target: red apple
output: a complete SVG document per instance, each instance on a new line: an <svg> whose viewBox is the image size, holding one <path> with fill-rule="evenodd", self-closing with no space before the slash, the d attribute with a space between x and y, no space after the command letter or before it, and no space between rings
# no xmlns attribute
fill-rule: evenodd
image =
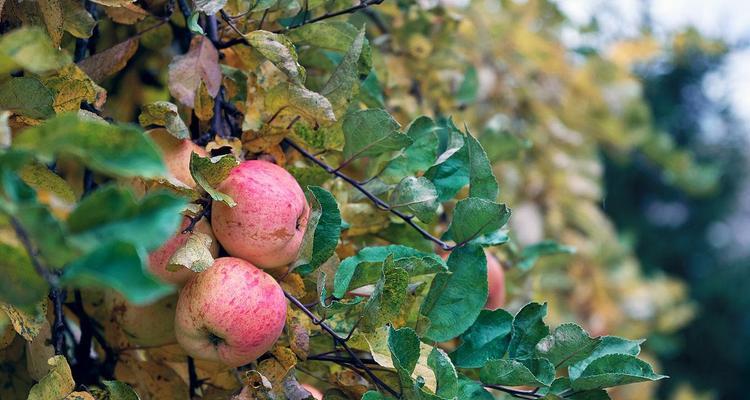
<svg viewBox="0 0 750 400"><path fill-rule="evenodd" d="M174 252L183 246L189 237L189 233L182 233L184 229L188 227L190 223L190 219L185 217L179 229L174 236L165 242L161 247L153 251L149 255L148 268L150 272L162 281L180 286L185 284L196 273L186 267L180 267L175 271L171 271L167 269L169 261ZM210 236L212 240L210 248L211 254L215 257L218 255L219 249L218 243L214 237L213 232L210 225L206 219L202 219L194 226L194 231L206 234Z"/></svg>
<svg viewBox="0 0 750 400"><path fill-rule="evenodd" d="M323 398L323 394L320 390L315 387L311 385L306 383L302 383L301 385L304 389L308 391L313 398L317 400L322 400Z"/></svg>
<svg viewBox="0 0 750 400"><path fill-rule="evenodd" d="M176 310L175 331L177 340L187 353L196 358L213 361L218 361L230 367L237 367L255 360L266 351L270 350L280 335L285 324L287 305L283 291L280 286L271 276L247 261L232 257L217 258L210 268L198 274L187 283L180 293Z"/></svg>
<svg viewBox="0 0 750 400"><path fill-rule="evenodd" d="M149 135L156 144L161 149L166 166L170 174L180 182L190 187L195 187L196 183L191 175L189 167L190 163L191 155L194 152L203 157L208 155L207 151L194 143L188 139L177 139L164 129L156 129L149 131Z"/></svg>
<svg viewBox="0 0 750 400"><path fill-rule="evenodd" d="M258 160L250 160L242 163L233 169L227 179L219 185L218 189L227 194L237 203L235 207L230 207L221 202L214 201L212 212L212 225L216 237L230 255L247 260L261 268L277 268L288 264L295 260L299 251L308 220L310 210L303 192L296 180L284 169L272 163Z"/></svg>

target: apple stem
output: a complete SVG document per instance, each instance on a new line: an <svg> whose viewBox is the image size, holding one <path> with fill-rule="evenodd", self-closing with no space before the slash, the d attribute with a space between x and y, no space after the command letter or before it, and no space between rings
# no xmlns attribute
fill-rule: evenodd
<svg viewBox="0 0 750 400"><path fill-rule="evenodd" d="M293 304L304 313L317 325L332 337L335 345L341 346L348 354L351 358L351 363L356 367L362 370L376 386L386 391L393 396L397 398L401 397L399 393L389 386L374 374L371 369L363 360L359 358L353 350L348 346L347 341L351 335L351 332L348 338L343 338L321 319L319 318L298 299L286 291L284 291L285 297ZM333 360L320 360L323 361L335 361Z"/></svg>

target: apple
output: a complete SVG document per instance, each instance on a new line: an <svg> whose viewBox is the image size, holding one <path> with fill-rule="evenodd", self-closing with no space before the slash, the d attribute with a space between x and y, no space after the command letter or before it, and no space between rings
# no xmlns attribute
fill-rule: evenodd
<svg viewBox="0 0 750 400"><path fill-rule="evenodd" d="M167 169L172 176L182 183L190 187L195 187L196 183L191 175L189 167L190 163L191 155L194 152L203 157L207 156L208 152L188 139L177 139L164 129L155 129L147 132L161 150Z"/></svg>
<svg viewBox="0 0 750 400"><path fill-rule="evenodd" d="M122 296L113 291L108 291L105 296L106 309L110 312L110 321L121 329L129 343L141 346L159 346L175 342L174 325L175 311L177 300L177 295L168 296L151 304L138 306L129 302Z"/></svg>
<svg viewBox="0 0 750 400"><path fill-rule="evenodd" d="M189 237L189 233L181 233L190 225L190 219L185 217L178 231L159 248L149 253L148 268L149 272L162 281L180 286L184 285L196 273L187 268L180 267L175 271L171 271L167 268L171 257L175 251L183 246ZM213 231L207 219L202 219L194 226L194 232L198 232L206 234L210 236L212 240L210 247L210 251L213 257L217 257L219 252L219 246L213 234Z"/></svg>
<svg viewBox="0 0 750 400"><path fill-rule="evenodd" d="M488 280L488 297L484 308L488 310L495 310L502 307L505 304L506 296L504 271L498 259L485 249L484 251L486 257ZM450 254L449 252L440 252L438 254L446 261Z"/></svg>
<svg viewBox="0 0 750 400"><path fill-rule="evenodd" d="M302 383L301 385L304 389L308 391L313 398L317 400L322 400L323 398L323 394L320 390L315 387L311 385L306 383Z"/></svg>
<svg viewBox="0 0 750 400"><path fill-rule="evenodd" d="M195 275L180 292L176 309L175 330L177 340L187 353L195 358L220 362L230 367L238 367L253 361L270 349L279 337L285 324L287 305L282 288L270 275L245 260L232 257L223 257L215 260L214 264L207 270Z"/></svg>
<svg viewBox="0 0 750 400"><path fill-rule="evenodd" d="M226 180L218 186L219 190L232 197L237 204L233 208L219 201L213 202L212 215L212 224L215 236L230 255L247 260L261 268L269 269L285 266L296 259L305 231L310 211L303 191L294 178L283 168L273 163L257 160L249 160L242 163L232 170Z"/></svg>

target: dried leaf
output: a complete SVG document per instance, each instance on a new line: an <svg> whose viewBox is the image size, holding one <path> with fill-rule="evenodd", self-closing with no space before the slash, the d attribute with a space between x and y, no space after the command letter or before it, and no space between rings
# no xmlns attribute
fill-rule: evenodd
<svg viewBox="0 0 750 400"><path fill-rule="evenodd" d="M205 83L208 93L213 97L217 96L221 83L222 76L218 61L219 57L218 52L209 39L204 36L195 36L192 41L188 52L184 55L175 57L169 66L168 79L169 92L181 103L192 108L195 103L195 95L201 81Z"/></svg>
<svg viewBox="0 0 750 400"><path fill-rule="evenodd" d="M28 341L32 341L37 335L42 327L42 324L46 322L46 315L47 303L46 300L38 304L35 315L32 315L7 304L0 303L0 311L4 311L8 316L16 332Z"/></svg>
<svg viewBox="0 0 750 400"><path fill-rule="evenodd" d="M213 117L214 113L214 99L208 92L206 84L201 80L196 91L194 109L195 114L200 120L204 121L208 121Z"/></svg>
<svg viewBox="0 0 750 400"><path fill-rule="evenodd" d="M171 271L179 270L179 268L187 268L195 272L202 272L209 268L213 263L214 259L210 251L212 240L210 236L204 233L195 231L189 235L184 245L175 251L169 260L167 269Z"/></svg>
<svg viewBox="0 0 750 400"><path fill-rule="evenodd" d="M131 38L109 48L84 59L77 64L93 81L99 83L123 69L126 65L129 59L134 55L138 48L139 43L138 38Z"/></svg>
<svg viewBox="0 0 750 400"><path fill-rule="evenodd" d="M61 355L57 355L48 360L48 364L52 367L48 375L42 378L37 384L32 387L27 400L51 400L64 398L74 390L75 386L73 379L71 370L65 357Z"/></svg>

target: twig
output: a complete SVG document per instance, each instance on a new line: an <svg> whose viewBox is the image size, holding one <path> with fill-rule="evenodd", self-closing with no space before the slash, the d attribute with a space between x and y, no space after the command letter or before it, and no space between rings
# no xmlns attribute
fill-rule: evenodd
<svg viewBox="0 0 750 400"><path fill-rule="evenodd" d="M514 397L522 399L539 399L545 397L539 394L534 391L529 391L513 389L505 386L485 384L484 387L494 389L508 394Z"/></svg>
<svg viewBox="0 0 750 400"><path fill-rule="evenodd" d="M284 33L290 30L296 29L305 25L335 17L356 12L367 8L371 6L378 5L384 2L386 0L361 0L358 4L354 6L333 12L329 12L314 18L308 20L306 19L296 24L280 29L272 31L274 33ZM220 49L227 48L239 44L249 44L243 36L238 38L234 38L222 43L219 43L216 47ZM262 29L262 25L265 19L266 13L264 13L259 25L258 29Z"/></svg>
<svg viewBox="0 0 750 400"><path fill-rule="evenodd" d="M188 356L187 359L188 372L189 382L189 398L194 399L197 395L197 390L200 385L200 383L197 377L194 360L192 357Z"/></svg>
<svg viewBox="0 0 750 400"><path fill-rule="evenodd" d="M346 339L342 337L323 321L317 317L296 298L284 290L284 293L287 298L291 302L311 319L314 324L318 325L333 338L335 344L339 345L348 353L351 358L351 362L358 368L362 369L373 382L376 386L381 388L393 396L400 398L400 395L373 373L371 369L361 360L347 344Z"/></svg>
<svg viewBox="0 0 750 400"><path fill-rule="evenodd" d="M65 321L62 307L66 294L64 290L58 287L52 287L49 296L53 304L54 314L54 321L52 327L52 340L56 355L65 355L65 342L64 337L65 325Z"/></svg>
<svg viewBox="0 0 750 400"><path fill-rule="evenodd" d="M377 207L385 211L389 211L400 218L417 231L425 238L437 244L444 250L449 251L456 247L449 244L439 239L417 224L414 220L414 215L407 215L398 210L393 208L381 199L367 190L361 183L327 164L294 142L286 137L283 141L296 150L306 158L312 161L329 173L347 182L373 202Z"/></svg>
<svg viewBox="0 0 750 400"><path fill-rule="evenodd" d="M196 214L196 215L192 217L188 216L190 222L186 228L182 232L183 234L188 233L193 231L197 223L204 217L210 217L212 202L208 200L202 200L198 202L202 205L201 211Z"/></svg>

